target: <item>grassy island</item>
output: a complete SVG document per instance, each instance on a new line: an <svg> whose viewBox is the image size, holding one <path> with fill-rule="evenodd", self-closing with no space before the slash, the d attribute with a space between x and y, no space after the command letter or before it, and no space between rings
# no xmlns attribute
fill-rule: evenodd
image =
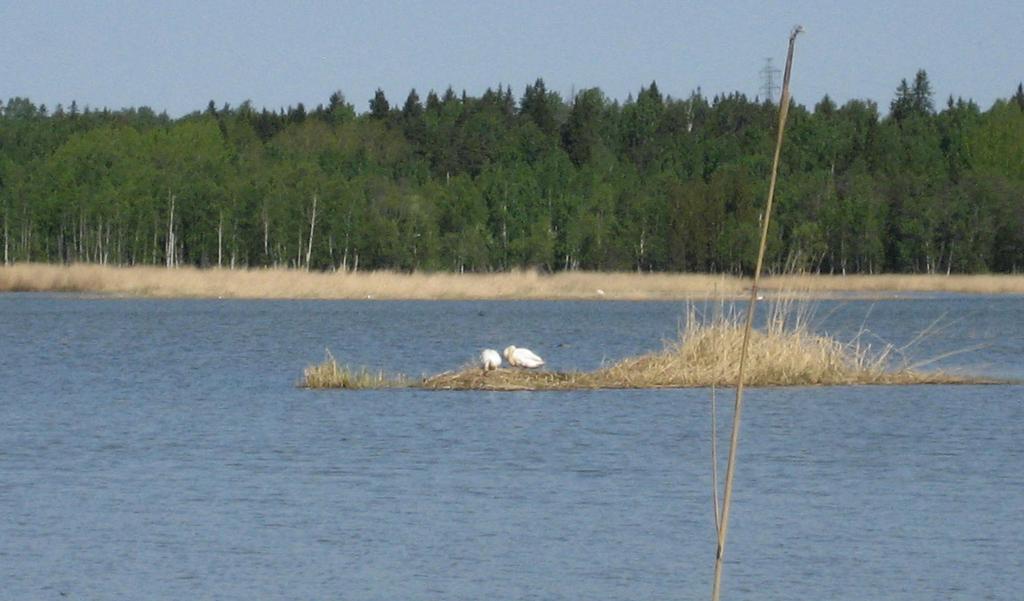
<svg viewBox="0 0 1024 601"><path fill-rule="evenodd" d="M723 312L703 321L692 307L687 313L685 326L678 339L659 351L625 359L589 372L567 372L505 368L487 372L474 365L420 379L349 369L339 365L329 351L326 362L306 368L302 385L311 388L366 388L411 387L440 390L545 390L702 387L735 385L739 353L743 335L743 324L737 315ZM873 384L946 384L979 383L981 379L949 373L919 371L897 357L896 349L889 344L878 350L862 343L856 338L847 344L809 330L805 309L794 310L792 301L771 303L767 326L751 333L746 386L819 386Z"/></svg>

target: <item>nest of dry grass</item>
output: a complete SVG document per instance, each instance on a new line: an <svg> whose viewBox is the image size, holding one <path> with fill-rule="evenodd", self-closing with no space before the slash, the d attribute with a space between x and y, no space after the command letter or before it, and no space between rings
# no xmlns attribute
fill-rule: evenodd
<svg viewBox="0 0 1024 601"><path fill-rule="evenodd" d="M559 390L596 388L587 381L590 374L578 372L563 372L537 371L514 368L503 368L488 372L475 368L466 368L460 371L446 372L423 379L419 386L427 389L444 390L500 390L505 391L528 390Z"/></svg>

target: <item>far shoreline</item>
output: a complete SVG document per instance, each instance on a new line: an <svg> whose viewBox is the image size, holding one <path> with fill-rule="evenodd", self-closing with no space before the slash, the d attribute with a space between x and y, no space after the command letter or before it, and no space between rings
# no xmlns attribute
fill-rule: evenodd
<svg viewBox="0 0 1024 601"><path fill-rule="evenodd" d="M0 292L39 292L92 294L105 297L309 300L523 300L674 301L744 298L750 294L751 278L721 274L608 272L559 272L551 274L520 270L508 272L474 273L362 271L358 272L312 272L283 268L240 269L179 267L173 268L84 264L59 265L34 263L17 263L0 267ZM952 293L986 295L1024 295L1024 275L901 274L849 275L812 274L762 277L761 290L766 297L862 300L895 299L919 293Z"/></svg>

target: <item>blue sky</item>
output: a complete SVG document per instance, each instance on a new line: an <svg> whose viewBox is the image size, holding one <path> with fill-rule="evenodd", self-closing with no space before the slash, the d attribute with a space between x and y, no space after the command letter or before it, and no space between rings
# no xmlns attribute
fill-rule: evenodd
<svg viewBox="0 0 1024 601"><path fill-rule="evenodd" d="M391 103L401 103L413 86L421 95L450 86L477 97L489 86L509 84L518 98L527 84L542 76L548 87L568 97L573 89L599 86L608 96L622 100L655 79L663 93L684 97L699 86L707 96L739 90L753 97L760 92L760 72L768 56L782 68L789 30L799 22L807 32L799 38L793 78L793 98L810 107L827 93L840 103L853 98L877 100L884 113L900 80L926 68L940 107L948 95L970 97L987 109L996 98L1008 98L1024 76L1024 11L1019 2L864 1L835 3L798 0L786 2L722 0L717 2L503 1L234 2L182 0L174 2L63 2L6 0L0 6L0 99L25 95L37 103L117 108L146 105L175 117L205 107L209 100L236 105L249 98L255 106L276 109L301 102L311 109L338 89L363 113L376 88L382 87Z"/></svg>

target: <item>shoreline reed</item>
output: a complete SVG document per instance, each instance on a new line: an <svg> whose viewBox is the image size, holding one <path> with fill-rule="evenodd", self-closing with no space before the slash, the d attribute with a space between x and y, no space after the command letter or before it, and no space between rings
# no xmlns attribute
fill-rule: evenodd
<svg viewBox="0 0 1024 601"><path fill-rule="evenodd" d="M84 264L61 265L20 263L0 267L0 292L44 292L94 294L118 297L267 299L488 300L690 300L743 297L749 294L752 279L724 274L610 272L561 272L546 274L528 270L468 274L378 271L360 272L312 272L280 268L257 269L124 267ZM907 293L1024 294L1024 275L827 275L823 274L764 276L759 287L764 296L814 298L898 298Z"/></svg>

